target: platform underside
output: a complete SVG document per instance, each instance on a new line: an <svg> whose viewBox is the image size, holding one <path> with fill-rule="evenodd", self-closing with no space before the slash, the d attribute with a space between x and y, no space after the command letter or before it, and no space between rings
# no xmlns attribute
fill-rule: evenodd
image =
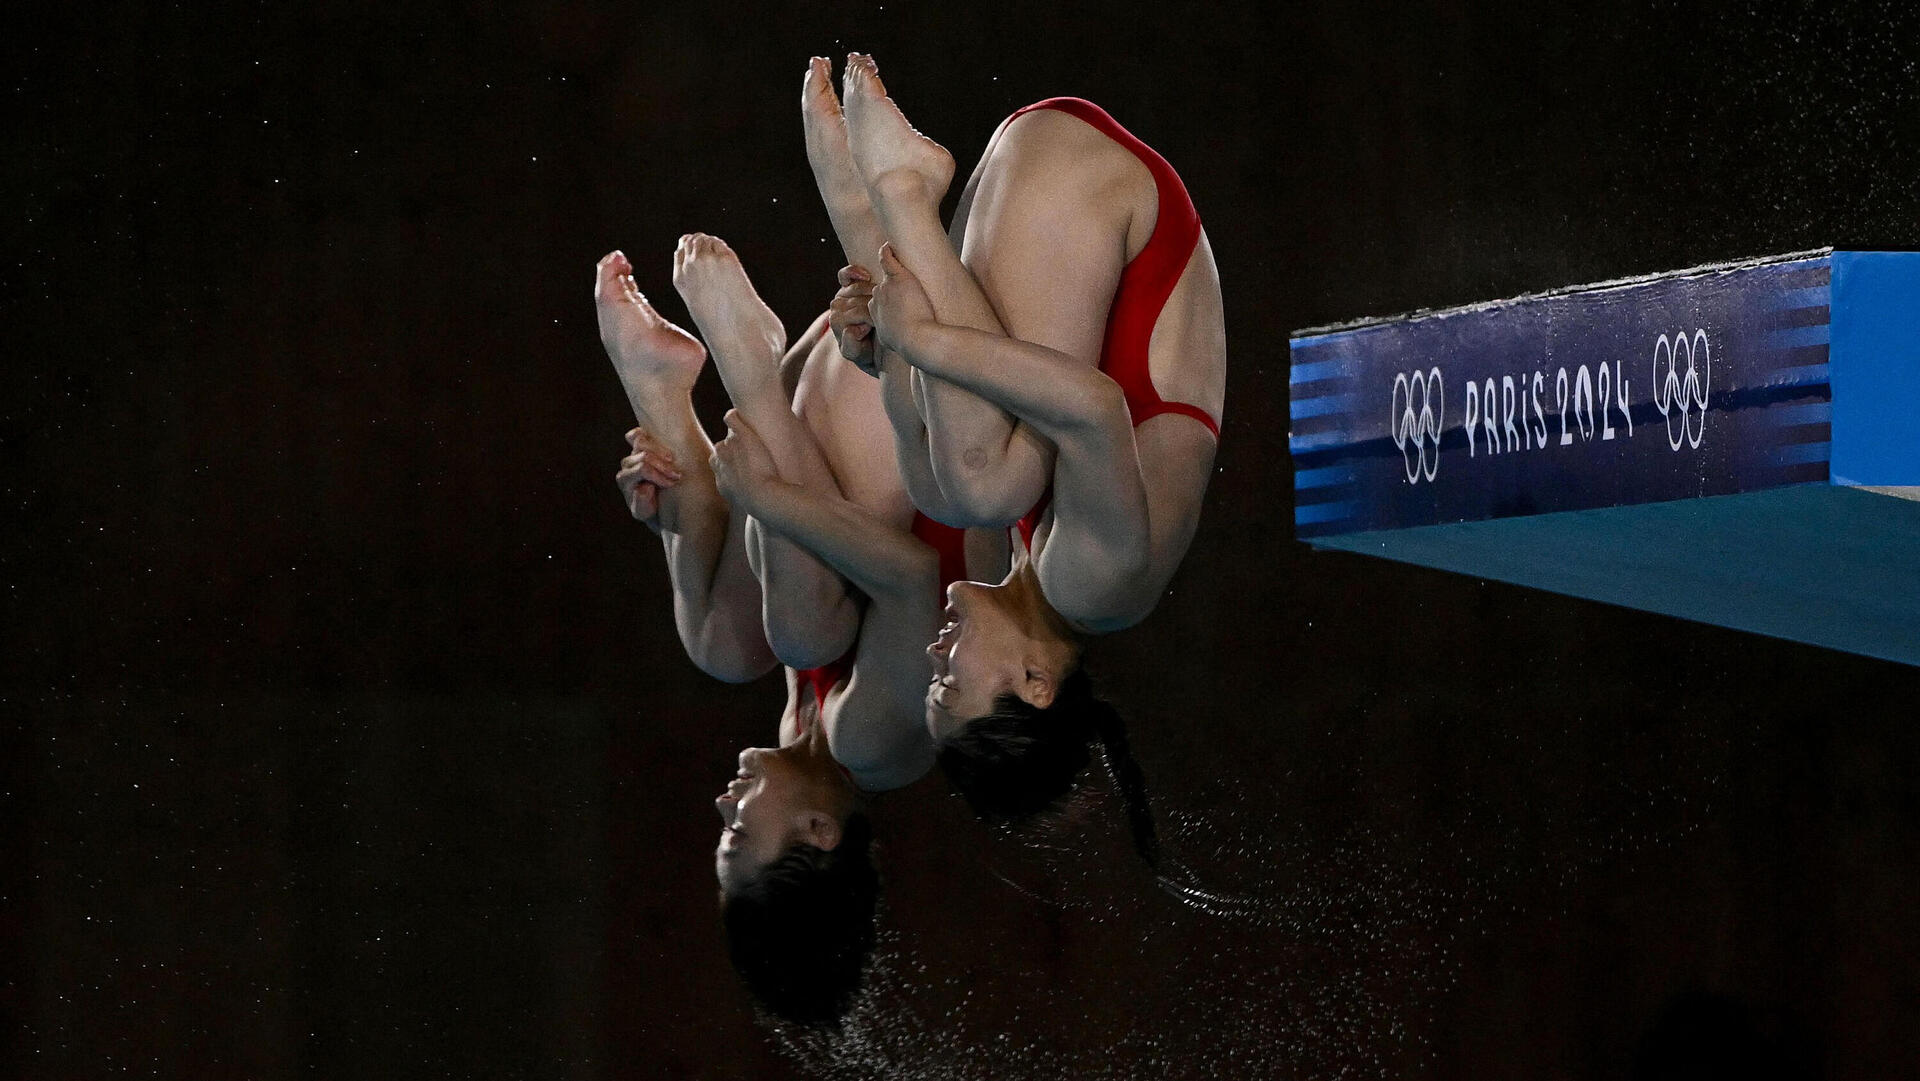
<svg viewBox="0 0 1920 1081"><path fill-rule="evenodd" d="M1878 492L1820 483L1725 496L1311 538L1314 547L1371 555L1920 666L1920 503L1908 497L1914 489Z"/></svg>

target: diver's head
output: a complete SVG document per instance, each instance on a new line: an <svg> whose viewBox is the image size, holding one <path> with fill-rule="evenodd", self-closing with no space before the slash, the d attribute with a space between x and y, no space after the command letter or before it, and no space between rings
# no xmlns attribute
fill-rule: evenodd
<svg viewBox="0 0 1920 1081"><path fill-rule="evenodd" d="M1049 687L1042 704L1026 700L1011 690L1001 693L986 715L953 722L936 741L936 760L953 786L981 819L1017 827L1060 808L1090 766L1096 750L1125 813L1134 847L1150 868L1160 869L1160 849L1144 776L1132 753L1121 717L1112 705L1096 696L1077 655L1072 669Z"/></svg>
<svg viewBox="0 0 1920 1081"><path fill-rule="evenodd" d="M1000 585L957 581L948 588L947 624L927 651L933 670L926 701L927 727L937 743L957 735L969 722L1001 711L1001 701L1009 696L1032 711L1048 711L1054 706L1067 680L1078 671L1083 648L1077 635L1045 600L1029 564L1022 564Z"/></svg>
<svg viewBox="0 0 1920 1081"><path fill-rule="evenodd" d="M853 785L827 754L825 737L803 739L776 750L750 749L740 755L740 774L716 802L726 826L715 854L722 913L732 963L760 1005L775 1017L815 1027L836 1025L852 1003L873 944L878 880L871 858L871 826L864 812L858 809Z"/></svg>
<svg viewBox="0 0 1920 1081"><path fill-rule="evenodd" d="M804 842L797 842L757 874L722 891L721 908L731 962L761 1008L783 1021L816 1028L837 1026L854 1003L874 941L878 877L870 857L871 829L867 816L856 809L841 824L837 846L826 850Z"/></svg>
<svg viewBox="0 0 1920 1081"><path fill-rule="evenodd" d="M1077 668L1052 690L1043 709L1009 692L1003 692L986 715L959 722L937 741L937 761L945 775L978 815L992 821L1017 824L1053 807L1070 792L1091 761L1091 746L1100 740L1101 721L1112 709L1092 695L1087 675Z"/></svg>
<svg viewBox="0 0 1920 1081"><path fill-rule="evenodd" d="M818 723L801 739L777 749L749 748L739 755L739 772L715 803L725 825L715 852L715 873L723 890L729 893L755 879L799 844L830 853L843 842L846 821L855 811L856 793L852 783L833 759Z"/></svg>

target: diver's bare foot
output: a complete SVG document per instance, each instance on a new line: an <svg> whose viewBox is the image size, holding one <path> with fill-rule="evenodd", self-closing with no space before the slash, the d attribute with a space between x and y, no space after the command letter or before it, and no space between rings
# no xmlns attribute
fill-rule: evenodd
<svg viewBox="0 0 1920 1081"><path fill-rule="evenodd" d="M834 230L848 259L857 262L871 259L884 239L873 211L866 186L855 167L848 143L847 127L840 101L833 87L831 63L824 57L813 57L804 80L801 105L807 157Z"/></svg>
<svg viewBox="0 0 1920 1081"><path fill-rule="evenodd" d="M706 351L699 341L658 314L634 284L631 264L619 250L600 259L596 269L595 298L598 325L602 342L637 413L650 413L645 403L657 403L662 395L689 392L706 360Z"/></svg>
<svg viewBox="0 0 1920 1081"><path fill-rule="evenodd" d="M736 254L723 240L696 232L682 237L674 254L673 284L682 297L703 337L710 345L725 386L736 405L745 408L748 399L771 388L779 393L779 364L787 342L784 329L772 310L758 297Z"/></svg>
<svg viewBox="0 0 1920 1081"><path fill-rule="evenodd" d="M883 222L887 220L890 202L912 201L936 208L950 186L954 171L953 158L942 146L915 130L888 96L871 56L853 54L848 59L843 90L844 110L852 158Z"/></svg>

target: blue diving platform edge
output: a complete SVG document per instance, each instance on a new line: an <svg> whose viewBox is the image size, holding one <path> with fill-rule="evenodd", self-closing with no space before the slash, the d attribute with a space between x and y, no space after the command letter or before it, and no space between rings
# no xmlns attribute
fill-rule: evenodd
<svg viewBox="0 0 1920 1081"><path fill-rule="evenodd" d="M1296 535L1315 547L1368 554L1920 666L1920 253L1821 250L1693 268L1480 304L1296 332L1291 343L1289 444L1294 463Z"/></svg>

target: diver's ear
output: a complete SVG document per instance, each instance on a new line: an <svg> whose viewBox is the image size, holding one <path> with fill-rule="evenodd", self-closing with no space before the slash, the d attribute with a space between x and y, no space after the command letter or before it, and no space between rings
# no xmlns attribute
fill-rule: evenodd
<svg viewBox="0 0 1920 1081"><path fill-rule="evenodd" d="M842 826L837 818L819 811L802 811L800 827L803 840L808 844L825 851L830 851L838 847L842 839Z"/></svg>
<svg viewBox="0 0 1920 1081"><path fill-rule="evenodd" d="M1036 667L1028 667L1025 674L1025 679L1019 692L1019 697L1028 704L1037 709L1044 710L1050 708L1057 689L1050 671Z"/></svg>

